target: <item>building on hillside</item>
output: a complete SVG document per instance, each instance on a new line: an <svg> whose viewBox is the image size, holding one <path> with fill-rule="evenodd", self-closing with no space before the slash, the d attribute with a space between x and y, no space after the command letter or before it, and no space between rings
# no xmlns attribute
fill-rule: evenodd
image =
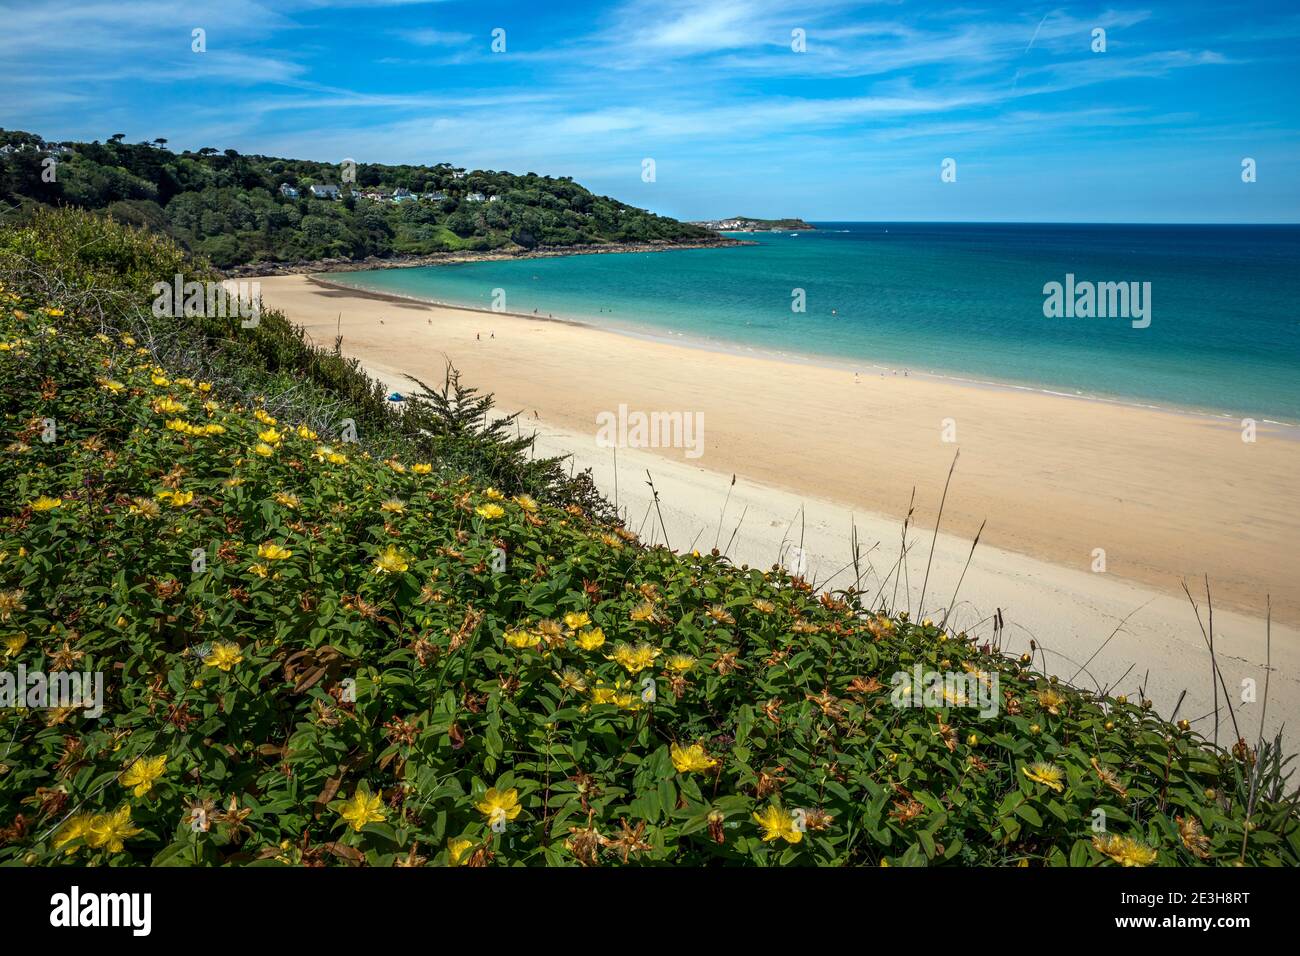
<svg viewBox="0 0 1300 956"><path fill-rule="evenodd" d="M340 190L337 185L329 184L323 185L311 185L310 190L313 197L319 199L327 199L336 200L340 198Z"/></svg>
<svg viewBox="0 0 1300 956"><path fill-rule="evenodd" d="M282 197L289 198L298 198L300 192L295 188L286 183L282 183L279 188L279 193Z"/></svg>
<svg viewBox="0 0 1300 956"><path fill-rule="evenodd" d="M486 197L480 192L471 192L466 195L466 201L471 202L484 202Z"/></svg>
<svg viewBox="0 0 1300 956"><path fill-rule="evenodd" d="M400 187L393 191L392 202L399 203L409 201L415 201L417 197L408 189L404 187Z"/></svg>
<svg viewBox="0 0 1300 956"><path fill-rule="evenodd" d="M420 197L421 200L437 202L441 202L447 198L445 193L440 190L435 190L435 191L423 193Z"/></svg>

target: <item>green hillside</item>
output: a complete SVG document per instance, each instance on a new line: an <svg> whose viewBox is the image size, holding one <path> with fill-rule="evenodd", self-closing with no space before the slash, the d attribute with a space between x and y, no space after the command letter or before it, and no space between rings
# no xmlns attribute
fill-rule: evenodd
<svg viewBox="0 0 1300 956"><path fill-rule="evenodd" d="M232 149L173 153L163 140L131 145L114 136L106 142L47 144L36 134L0 130L0 200L9 206L64 205L105 212L120 221L161 231L222 269L249 263L417 255L449 251L523 250L541 246L632 243L686 243L716 241L706 230L593 194L571 179L485 170L464 170L445 163L430 166L326 163L241 154ZM339 186L339 199L312 198L310 186ZM392 201L398 190L425 197ZM296 199L281 194L282 185L298 191Z"/></svg>

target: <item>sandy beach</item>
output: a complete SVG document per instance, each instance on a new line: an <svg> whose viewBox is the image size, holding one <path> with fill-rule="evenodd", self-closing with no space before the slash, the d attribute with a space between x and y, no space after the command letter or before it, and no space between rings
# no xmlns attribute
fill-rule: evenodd
<svg viewBox="0 0 1300 956"><path fill-rule="evenodd" d="M1259 423L1256 442L1244 442L1239 421L915 376L843 369L649 340L565 322L429 305L354 292L297 275L261 279L262 298L327 346L341 333L344 351L400 392L413 390L406 373L434 383L450 360L470 384L495 394L501 412L523 411L521 427L538 431L538 454L571 453L577 468L591 467L602 490L625 510L630 526L680 549L722 547L736 560L764 566L790 558L790 546L802 544L809 577L838 588L853 585L850 539L856 525L863 587L897 588L897 604L920 612L920 591L946 476L960 448L944 510L923 612L942 617L982 522L984 530L952 613L961 626L983 634L998 607L1007 623L1006 642L1023 651L1035 636L1051 671L1084 686L1140 689L1168 716L1186 689L1178 717L1203 718L1197 729L1212 733L1210 664L1196 614L1180 587L1186 580L1206 617L1206 576L1213 599L1216 649L1228 688L1264 679L1266 598L1272 603L1272 680L1268 725L1300 718L1300 582L1295 573L1295 542L1300 531L1300 442L1290 430ZM618 449L597 447L597 415L627 410L702 413L703 439L696 449ZM646 519L648 468L664 503L664 524ZM893 573L910 502L913 512L904 579ZM1258 703L1237 706L1243 733L1252 738L1258 727ZM1221 741L1233 732L1225 710ZM1088 662L1122 621L1119 633Z"/></svg>

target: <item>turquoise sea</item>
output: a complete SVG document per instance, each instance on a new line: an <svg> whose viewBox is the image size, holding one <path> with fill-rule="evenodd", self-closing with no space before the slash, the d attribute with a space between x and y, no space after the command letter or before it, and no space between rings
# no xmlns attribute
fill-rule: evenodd
<svg viewBox="0 0 1300 956"><path fill-rule="evenodd" d="M756 244L733 248L505 261L337 274L330 279L366 289L451 304L490 309L499 288L509 312L549 315L622 331L709 346L835 363L876 375L878 369L908 371L1264 420L1300 422L1300 226L842 223L824 222L814 232L746 234ZM1129 318L1045 317L1045 283L1066 283L1069 273L1082 282L1150 282L1150 325L1136 329ZM796 288L805 290L806 312L792 311Z"/></svg>

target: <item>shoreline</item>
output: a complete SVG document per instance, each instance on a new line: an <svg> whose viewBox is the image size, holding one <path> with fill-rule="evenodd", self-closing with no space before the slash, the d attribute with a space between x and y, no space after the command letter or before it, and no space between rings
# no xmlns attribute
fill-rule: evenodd
<svg viewBox="0 0 1300 956"><path fill-rule="evenodd" d="M436 265L589 255L681 251L708 248L728 248L755 244L751 241L732 239L721 234L691 242L664 242L587 244L568 246L540 246L529 249L518 247L509 250L449 251L415 255L398 255L384 258L372 256L364 259L349 259L345 258L275 263L250 263L221 271L224 278L233 279L424 267Z"/></svg>
<svg viewBox="0 0 1300 956"><path fill-rule="evenodd" d="M961 375L882 365L866 360L858 364L824 355L755 348L715 339L704 339L679 333L674 335L671 330L600 324L576 318L487 308L370 289L324 278L319 275L306 274L306 279L314 285L355 296L398 304L402 303L538 321L559 323L639 340L661 343L719 354L756 357L837 371L898 374L924 381L946 382L966 387L1002 390L1185 416L1220 424L1233 423L1240 428L1241 417L1226 412L1174 404L1156 404L1133 397L1067 392L1047 385L968 377ZM1286 439L1300 442L1300 423L1270 418L1260 418L1257 423L1276 429Z"/></svg>

